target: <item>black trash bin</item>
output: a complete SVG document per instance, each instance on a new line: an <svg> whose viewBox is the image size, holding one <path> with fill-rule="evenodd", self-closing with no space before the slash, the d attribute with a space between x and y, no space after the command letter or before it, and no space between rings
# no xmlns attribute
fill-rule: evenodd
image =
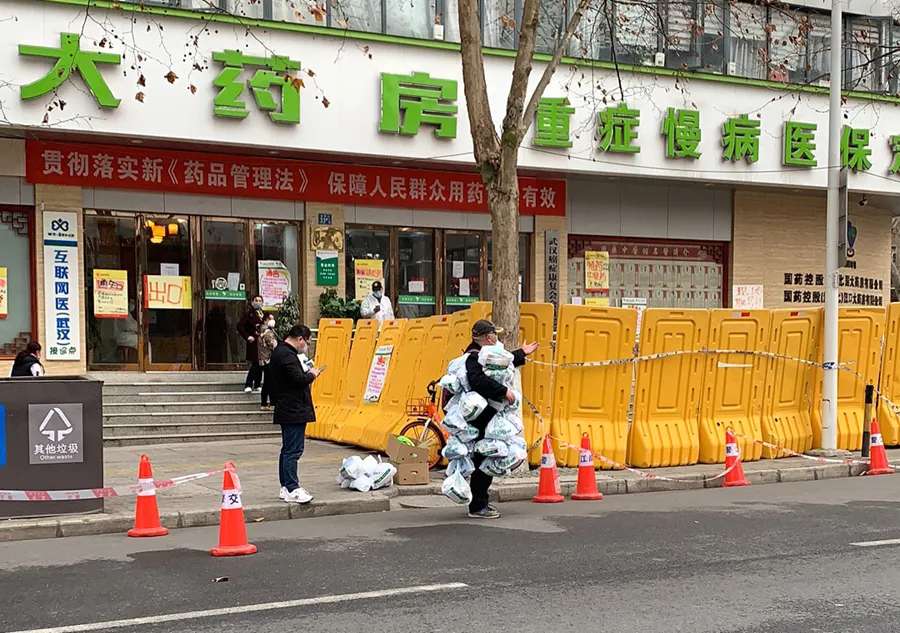
<svg viewBox="0 0 900 633"><path fill-rule="evenodd" d="M101 488L103 483L102 408L102 381L80 377L0 378L0 490L46 491ZM97 512L103 511L103 498L96 499L56 501L0 501L0 518L47 516ZM41 494L31 494L33 498L40 499Z"/></svg>

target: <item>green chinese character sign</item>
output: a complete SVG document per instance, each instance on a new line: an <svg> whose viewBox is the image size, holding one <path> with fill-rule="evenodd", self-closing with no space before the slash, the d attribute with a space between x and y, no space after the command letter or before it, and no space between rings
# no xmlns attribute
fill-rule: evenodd
<svg viewBox="0 0 900 633"><path fill-rule="evenodd" d="M535 131L534 144L538 146L562 148L570 148L573 144L570 139L570 123L571 117L575 112L575 108L571 106L567 98L541 98L539 102L535 117Z"/></svg>
<svg viewBox="0 0 900 633"><path fill-rule="evenodd" d="M249 113L243 100L239 99L244 89L244 83L238 79L246 66L257 68L252 76L246 83L251 89L257 107L268 113L271 120L277 123L298 124L300 120L299 80L289 74L300 69L300 63L283 56L262 57L250 56L236 50L227 50L213 53L213 61L222 63L224 67L214 80L214 85L220 89L214 100L214 114L219 117L245 119ZM280 97L277 102L272 88L280 88Z"/></svg>
<svg viewBox="0 0 900 633"><path fill-rule="evenodd" d="M723 159L734 162L745 160L749 163L757 162L759 158L760 121L751 119L744 113L738 117L727 119L722 128Z"/></svg>
<svg viewBox="0 0 900 633"><path fill-rule="evenodd" d="M893 158L892 163L889 169L889 173L895 175L900 173L900 135L895 135L890 137L889 141Z"/></svg>
<svg viewBox="0 0 900 633"><path fill-rule="evenodd" d="M381 117L379 129L381 132L399 134L411 136L417 134L422 124L435 125L434 135L439 138L455 138L457 131L457 81L433 78L428 73L414 72L409 75L381 73Z"/></svg>
<svg viewBox="0 0 900 633"><path fill-rule="evenodd" d="M60 48L19 44L18 49L20 55L56 59L55 65L44 77L20 87L20 97L24 100L36 98L54 91L71 76L73 70L77 71L99 105L105 108L116 108L121 100L114 97L99 70L96 64L120 64L121 58L119 54L82 51L80 44L81 35L72 33L60 33Z"/></svg>
<svg viewBox="0 0 900 633"><path fill-rule="evenodd" d="M640 111L631 109L623 102L617 106L607 108L598 114L599 126L599 149L604 152L619 153L639 153L641 148L634 143L638 136L637 130L640 120Z"/></svg>
<svg viewBox="0 0 900 633"><path fill-rule="evenodd" d="M670 106L662 122L661 133L665 138L666 142L665 156L669 158L688 158L695 159L700 158L701 153L698 149L702 137L700 125L700 113L696 110L677 110Z"/></svg>
<svg viewBox="0 0 900 633"><path fill-rule="evenodd" d="M815 141L815 133L817 129L817 124L788 121L784 123L783 142L783 164L787 166L808 167L817 167L817 162L815 155L816 146Z"/></svg>
<svg viewBox="0 0 900 633"><path fill-rule="evenodd" d="M848 126L844 126L842 130L841 141L841 165L850 169L856 172L861 171L868 171L871 167L871 162L869 159L873 150L869 147L870 139L870 130L852 128Z"/></svg>

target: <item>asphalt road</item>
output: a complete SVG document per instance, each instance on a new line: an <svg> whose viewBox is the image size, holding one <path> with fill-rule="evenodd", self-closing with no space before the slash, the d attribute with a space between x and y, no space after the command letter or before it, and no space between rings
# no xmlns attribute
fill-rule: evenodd
<svg viewBox="0 0 900 633"><path fill-rule="evenodd" d="M661 633L894 633L900 629L900 543L861 548L850 543L900 538L900 477L846 479L734 489L611 496L599 503L503 504L501 521L475 523L462 517L459 508L407 511L250 525L259 555L234 559L213 559L205 551L217 540L214 528L179 530L164 539L140 540L109 536L18 542L0 545L0 631L28 631L56 626L58 631L88 630L162 633L187 631L253 633L316 631L365 633L438 631L487 633L579 631ZM144 617L149 621L112 630L101 623Z"/></svg>

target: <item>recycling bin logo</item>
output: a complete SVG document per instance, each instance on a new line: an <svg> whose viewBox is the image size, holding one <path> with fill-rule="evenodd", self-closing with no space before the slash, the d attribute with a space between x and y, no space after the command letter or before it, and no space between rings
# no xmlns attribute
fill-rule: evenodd
<svg viewBox="0 0 900 633"><path fill-rule="evenodd" d="M81 402L69 404L29 404L28 411L29 451L29 464L83 463L83 415Z"/></svg>

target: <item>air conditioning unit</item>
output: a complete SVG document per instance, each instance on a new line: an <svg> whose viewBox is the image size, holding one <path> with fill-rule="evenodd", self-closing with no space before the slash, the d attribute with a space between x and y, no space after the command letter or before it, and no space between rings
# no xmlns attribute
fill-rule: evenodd
<svg viewBox="0 0 900 633"><path fill-rule="evenodd" d="M666 56L664 52L656 52L654 60L654 65L658 67L664 67L666 63Z"/></svg>
<svg viewBox="0 0 900 633"><path fill-rule="evenodd" d="M445 32L444 25L436 22L433 26L433 40L444 40L445 36Z"/></svg>
<svg viewBox="0 0 900 633"><path fill-rule="evenodd" d="M737 75L737 66L736 62L732 62L734 61L728 63L727 72L728 75Z"/></svg>

